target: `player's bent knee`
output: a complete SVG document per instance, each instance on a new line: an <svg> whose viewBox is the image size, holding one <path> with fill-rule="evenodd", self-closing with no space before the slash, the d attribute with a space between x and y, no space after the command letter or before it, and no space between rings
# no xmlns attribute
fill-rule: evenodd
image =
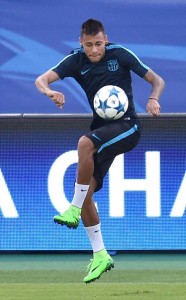
<svg viewBox="0 0 186 300"><path fill-rule="evenodd" d="M95 148L93 143L90 139L85 136L83 136L79 139L78 146L78 151L81 152L87 152L91 153L90 152L94 153L95 152Z"/></svg>

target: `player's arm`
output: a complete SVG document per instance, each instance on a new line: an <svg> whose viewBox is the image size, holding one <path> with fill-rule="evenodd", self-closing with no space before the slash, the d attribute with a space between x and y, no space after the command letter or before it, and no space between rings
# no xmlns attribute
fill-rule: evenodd
<svg viewBox="0 0 186 300"><path fill-rule="evenodd" d="M48 96L61 110L65 102L65 98L63 94L62 93L51 89L50 86L51 83L57 81L59 78L58 74L55 72L51 70L48 71L41 75L36 79L35 84L39 91L44 94Z"/></svg>
<svg viewBox="0 0 186 300"><path fill-rule="evenodd" d="M160 105L158 101L164 88L165 84L164 80L158 75L153 71L150 68L146 74L145 73L144 79L152 85L152 89L146 107L146 109L148 113L153 115L154 116L158 116L160 113Z"/></svg>

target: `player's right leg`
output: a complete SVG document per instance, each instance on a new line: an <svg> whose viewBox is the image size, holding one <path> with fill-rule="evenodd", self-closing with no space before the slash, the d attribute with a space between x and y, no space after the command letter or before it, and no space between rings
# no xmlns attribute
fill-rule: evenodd
<svg viewBox="0 0 186 300"><path fill-rule="evenodd" d="M76 228L78 227L81 217L81 209L75 206L71 205L70 205L69 209L68 209L63 213L59 215L54 216L54 222L61 225L65 225L69 228L77 229Z"/></svg>
<svg viewBox="0 0 186 300"><path fill-rule="evenodd" d="M94 168L94 164L93 155L96 150L96 149L92 141L88 138L84 136L80 138L78 145L78 164L77 177L75 185L75 190L72 202L68 210L67 210L63 213L59 215L54 216L54 222L59 224L61 225L65 225L70 228L77 228L79 224L81 215L81 211L84 201L89 190L90 183L93 173Z"/></svg>
<svg viewBox="0 0 186 300"><path fill-rule="evenodd" d="M81 208L78 207L72 204L70 206L65 212L59 215L54 216L54 222L59 224L61 225L65 225L69 228L77 229L76 228L78 227L82 214L82 219L84 220L84 224L87 224L87 226L91 226L99 223L99 218L94 203L91 199L93 194L95 190L96 184L94 178L92 178L85 198L83 203L83 207ZM87 188L86 187L85 185L83 189Z"/></svg>

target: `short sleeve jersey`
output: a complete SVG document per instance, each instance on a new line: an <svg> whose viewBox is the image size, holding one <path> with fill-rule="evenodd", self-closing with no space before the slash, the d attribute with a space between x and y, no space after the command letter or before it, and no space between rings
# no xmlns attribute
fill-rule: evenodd
<svg viewBox="0 0 186 300"><path fill-rule="evenodd" d="M93 106L93 100L96 93L99 89L106 85L114 85L118 86L124 90L128 97L129 101L129 106L127 111L124 116L127 117L135 118L136 114L133 99L132 87L131 72L132 71L138 75L143 78L149 69L149 67L142 62L133 52L122 46L114 43L108 43L105 48L105 54L101 61L94 63L91 62L86 55L82 47L74 50L60 62L56 66L51 69L56 72L61 79L64 79L66 77L71 77L75 79L80 85L86 94L91 108L93 112L93 121L97 124L101 124L105 121L99 117L95 112Z"/></svg>

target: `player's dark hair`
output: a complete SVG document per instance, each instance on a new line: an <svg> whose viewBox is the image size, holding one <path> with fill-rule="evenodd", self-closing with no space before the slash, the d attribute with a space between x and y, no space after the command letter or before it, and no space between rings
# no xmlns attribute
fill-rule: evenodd
<svg viewBox="0 0 186 300"><path fill-rule="evenodd" d="M103 32L104 33L105 31L103 25L100 21L93 19L89 19L83 23L81 27L81 37L84 34L89 35L93 35L93 36L99 33L99 32Z"/></svg>

